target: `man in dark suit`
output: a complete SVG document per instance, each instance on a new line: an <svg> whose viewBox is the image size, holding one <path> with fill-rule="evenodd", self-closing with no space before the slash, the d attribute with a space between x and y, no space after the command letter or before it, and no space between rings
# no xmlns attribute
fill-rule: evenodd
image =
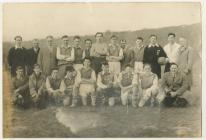
<svg viewBox="0 0 206 140"><path fill-rule="evenodd" d="M39 40L38 39L34 39L33 42L33 47L27 50L27 63L28 67L27 70L27 74L30 75L33 73L33 65L37 63L37 60L40 48L39 45Z"/></svg>
<svg viewBox="0 0 206 140"><path fill-rule="evenodd" d="M22 46L22 38L21 36L17 36L14 38L15 42L15 46L11 48L10 49L8 55L8 59L9 69L11 73L11 75L13 78L16 74L16 68L19 66L21 66L23 69L25 73L26 63L27 65L26 61L27 53L26 49Z"/></svg>
<svg viewBox="0 0 206 140"><path fill-rule="evenodd" d="M143 63L147 63L151 65L152 71L153 73L157 74L157 75L160 80L161 76L161 65L164 65L166 61L165 62L166 56L166 54L162 47L157 43L157 36L155 35L150 35L150 44L146 46L146 47L144 51L143 59Z"/></svg>

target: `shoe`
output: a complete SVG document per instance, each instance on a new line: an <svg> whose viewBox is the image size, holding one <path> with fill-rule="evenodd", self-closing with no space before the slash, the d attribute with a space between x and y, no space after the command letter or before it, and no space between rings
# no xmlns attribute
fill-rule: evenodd
<svg viewBox="0 0 206 140"><path fill-rule="evenodd" d="M75 106L77 105L73 104L69 107L77 107Z"/></svg>

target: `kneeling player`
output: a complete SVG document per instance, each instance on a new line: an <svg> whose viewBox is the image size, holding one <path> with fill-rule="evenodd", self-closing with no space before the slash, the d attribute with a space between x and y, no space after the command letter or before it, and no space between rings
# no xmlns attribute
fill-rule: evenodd
<svg viewBox="0 0 206 140"><path fill-rule="evenodd" d="M127 105L130 100L132 102L132 106L135 107L136 107L137 99L137 95L136 90L134 93L133 89L135 89L132 87L136 86L136 80L137 82L136 74L133 73L133 70L131 66L129 65L128 64L125 68L125 70L120 73L118 78L118 82L121 89L121 100L123 105Z"/></svg>
<svg viewBox="0 0 206 140"><path fill-rule="evenodd" d="M53 68L50 76L47 77L46 82L46 87L48 94L50 103L60 104L61 100L61 99L63 95L60 89L61 80L58 76L58 68Z"/></svg>
<svg viewBox="0 0 206 140"><path fill-rule="evenodd" d="M62 81L61 80L61 84L60 89L64 96L63 103L64 106L67 106L71 104L72 96L73 92L75 92L74 87L76 75L77 74L73 67L74 66L67 66L66 69L66 75ZM73 101L76 101L76 99L73 99Z"/></svg>
<svg viewBox="0 0 206 140"><path fill-rule="evenodd" d="M139 93L140 95L140 101L138 105L140 107L144 106L146 102L150 99L150 103L152 104L150 104L153 108L156 97L157 99L158 91L158 79L157 75L151 72L151 66L149 64L145 64L143 69L143 73L139 75L140 89Z"/></svg>
<svg viewBox="0 0 206 140"><path fill-rule="evenodd" d="M102 97L102 103L105 104L105 102L108 102L109 106L114 106L115 104L115 97L119 96L118 95L117 90L117 79L115 75L116 74L111 73L109 70L109 66L107 62L106 62L102 64L102 71L98 74L97 83L98 89L97 87L97 92L100 97Z"/></svg>
<svg viewBox="0 0 206 140"><path fill-rule="evenodd" d="M92 106L95 106L96 104L96 96L95 92L96 76L94 71L91 67L91 62L89 58L85 58L84 61L83 66L77 73L77 77L75 83L75 88L80 90L79 91L78 94L80 95L82 102L83 105L86 106L87 106L87 99L90 94L91 98L91 102ZM73 98L76 99L77 94L75 93L74 92ZM77 105L76 104L76 102L74 102L75 104L72 104L72 107Z"/></svg>

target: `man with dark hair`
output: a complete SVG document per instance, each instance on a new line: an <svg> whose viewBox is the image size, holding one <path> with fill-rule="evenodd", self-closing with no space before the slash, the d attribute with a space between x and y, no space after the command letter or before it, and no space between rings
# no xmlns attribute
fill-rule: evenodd
<svg viewBox="0 0 206 140"><path fill-rule="evenodd" d="M170 72L166 72L163 77L162 80L161 89L162 95L165 95L165 98L161 98L165 100L163 100L163 104L168 107L174 106L181 107L185 107L188 103L188 101L184 98L185 94L187 97L190 93L187 91L188 87L188 82L185 76L179 72L178 71L178 65L174 63L171 63L170 68Z"/></svg>
<svg viewBox="0 0 206 140"><path fill-rule="evenodd" d="M136 44L133 49L134 53L134 71L140 73L143 71L143 60L144 50L145 48L143 44L143 38L141 37L137 37L136 42Z"/></svg>
<svg viewBox="0 0 206 140"><path fill-rule="evenodd" d="M77 77L75 83L75 88L78 88L79 90L78 94L80 95L82 102L83 105L86 106L87 106L87 100L88 96L91 96L91 102L92 106L96 106L96 96L95 92L96 78L95 72L93 70L90 65L91 65L91 62L89 58L85 58L84 61L83 66L77 73ZM76 100L77 95L76 92L75 92L73 96L73 100ZM76 106L77 101L71 101L75 104L72 104L72 107Z"/></svg>
<svg viewBox="0 0 206 140"><path fill-rule="evenodd" d="M33 43L33 44L32 48L28 49L27 52L27 63L28 67L27 70L27 74L30 75L33 73L33 65L37 63L37 60L40 49L39 44L39 40L38 39L34 39L32 43Z"/></svg>
<svg viewBox="0 0 206 140"><path fill-rule="evenodd" d="M84 52L83 48L80 46L80 44L81 38L78 36L74 36L73 40L73 44L74 52L75 56L74 65L73 65L75 70L77 71L83 67Z"/></svg>
<svg viewBox="0 0 206 140"><path fill-rule="evenodd" d="M90 52L90 56L91 56L93 60L92 61L92 67L96 73L97 75L101 70L101 63L105 61L106 61L107 49L107 44L103 42L103 33L99 32L95 34L95 37L96 41L92 46Z"/></svg>
<svg viewBox="0 0 206 140"><path fill-rule="evenodd" d="M163 50L164 48L164 50L167 55L166 62L167 62L165 66L165 72L168 72L170 68L170 63L177 63L178 56L178 52L180 45L175 42L175 36L177 36L173 33L169 33L168 36L168 44L164 46Z"/></svg>
<svg viewBox="0 0 206 140"><path fill-rule="evenodd" d="M102 97L102 102L103 104L108 103L110 107L115 105L115 97L118 97L117 82L117 78L115 74L110 72L109 71L109 66L107 62L103 62L105 63L102 63L102 70L103 71L99 72L97 80L97 91L99 96Z"/></svg>
<svg viewBox="0 0 206 140"><path fill-rule="evenodd" d="M74 86L77 73L73 67L74 66L67 66L66 69L66 74L62 81L61 82L60 89L63 94L64 98L63 96L63 105L66 106L70 105L71 104L73 92L77 92L77 89L75 89L75 86ZM75 101L78 99L73 99L73 101ZM75 98L74 96L73 98ZM74 102L73 104L75 104Z"/></svg>
<svg viewBox="0 0 206 140"><path fill-rule="evenodd" d="M108 61L109 65L109 71L117 75L121 72L121 66L120 61L123 59L124 55L123 57L123 51L122 49L117 42L118 37L116 35L112 35L110 39L110 44L108 46L108 53L106 59Z"/></svg>
<svg viewBox="0 0 206 140"><path fill-rule="evenodd" d="M27 53L26 49L22 46L22 38L21 36L17 36L13 39L15 39L15 46L11 48L10 49L8 53L8 59L9 69L11 73L11 75L13 78L16 74L16 70L17 66L21 66L23 69L25 74L26 71L25 71L27 63Z"/></svg>
<svg viewBox="0 0 206 140"><path fill-rule="evenodd" d="M47 99L47 94L45 86L45 77L42 73L41 68L40 70L40 65L36 64L34 64L33 74L29 77L29 86L31 98L33 102L34 106L41 109L41 108L45 108L46 107Z"/></svg>
<svg viewBox="0 0 206 140"><path fill-rule="evenodd" d="M65 70L67 66L72 65L73 62L75 58L74 53L74 49L73 47L69 45L69 37L67 35L63 35L65 36L62 36L62 45L58 47L57 48L57 52L56 56L58 61L59 73L60 74L58 74L60 78L63 78L65 74Z"/></svg>
<svg viewBox="0 0 206 140"><path fill-rule="evenodd" d="M151 65L152 71L153 73L157 74L157 75L160 80L161 76L161 72L164 71L160 69L162 69L161 65L165 65L166 61L167 60L165 60L167 56L165 52L161 46L157 43L157 36L155 35L150 35L150 44L147 46L146 47L144 51L143 59L143 63L149 63Z"/></svg>
<svg viewBox="0 0 206 140"><path fill-rule="evenodd" d="M85 47L83 56L88 58L89 56L90 58L90 52L92 45L92 40L91 39L87 39L83 42L85 43Z"/></svg>
<svg viewBox="0 0 206 140"><path fill-rule="evenodd" d="M30 107L30 100L29 87L28 80L29 80L27 76L24 75L24 72L22 67L20 66L18 66L16 70L16 76L12 78L12 100L13 104L19 106L19 107L28 108Z"/></svg>
<svg viewBox="0 0 206 140"><path fill-rule="evenodd" d="M52 68L56 66L57 62L56 57L56 48L53 44L53 36L48 36L46 37L47 45L47 46L42 47L39 53L38 58L38 63L42 69L42 73L46 76L50 75L51 71Z"/></svg>
<svg viewBox="0 0 206 140"><path fill-rule="evenodd" d="M121 70L124 70L126 65L129 64L132 66L134 66L134 52L132 48L131 48L127 45L127 41L124 39L123 38L120 42L120 47L122 48L123 52L123 56L124 56L122 60L121 61Z"/></svg>
<svg viewBox="0 0 206 140"><path fill-rule="evenodd" d="M58 68L56 67L54 68L52 68L51 73L51 75L46 78L46 87L48 95L49 100L51 104L54 103L56 105L60 104L63 96L63 94L60 89L61 80L58 76Z"/></svg>

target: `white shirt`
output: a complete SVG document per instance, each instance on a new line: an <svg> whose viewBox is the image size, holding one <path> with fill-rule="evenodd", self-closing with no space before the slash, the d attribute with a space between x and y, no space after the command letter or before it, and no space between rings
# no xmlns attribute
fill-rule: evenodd
<svg viewBox="0 0 206 140"><path fill-rule="evenodd" d="M15 45L15 49L19 49L17 48L21 49L24 47Z"/></svg>
<svg viewBox="0 0 206 140"><path fill-rule="evenodd" d="M169 44L165 45L163 49L164 49L165 53L166 53L170 63L177 63L178 54L178 50L180 47L180 45L176 43L172 44L168 43Z"/></svg>

